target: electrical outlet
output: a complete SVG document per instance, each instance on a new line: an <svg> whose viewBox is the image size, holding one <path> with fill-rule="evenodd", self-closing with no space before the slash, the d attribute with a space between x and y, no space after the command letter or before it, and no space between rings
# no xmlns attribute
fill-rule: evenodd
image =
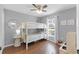
<svg viewBox="0 0 79 59"><path fill-rule="evenodd" d="M77 50L78 55L79 54L79 50Z"/></svg>
<svg viewBox="0 0 79 59"><path fill-rule="evenodd" d="M0 49L1 51L1 46Z"/></svg>

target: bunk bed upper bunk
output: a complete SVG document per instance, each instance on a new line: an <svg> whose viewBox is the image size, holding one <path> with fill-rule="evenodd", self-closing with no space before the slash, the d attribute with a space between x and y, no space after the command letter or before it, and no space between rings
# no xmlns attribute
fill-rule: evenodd
<svg viewBox="0 0 79 59"><path fill-rule="evenodd" d="M46 28L46 24L34 22L26 22L26 25L25 25L27 29L34 29L38 28L38 29L42 28Z"/></svg>
<svg viewBox="0 0 79 59"><path fill-rule="evenodd" d="M24 37L24 35L25 35L26 38L24 40L25 43L27 41L29 43L30 42L36 41L46 37L45 35L45 32L46 32L46 24L43 24L43 23L36 23L36 22L26 22L26 23L22 23L22 30L23 28L26 30L26 32L24 31L24 32L22 36ZM41 30L42 29L42 32L39 31L37 32L37 31L34 31L33 33L29 34L29 30L31 33L30 28L31 30ZM24 34L25 33L25 34ZM27 36L27 37L26 36Z"/></svg>

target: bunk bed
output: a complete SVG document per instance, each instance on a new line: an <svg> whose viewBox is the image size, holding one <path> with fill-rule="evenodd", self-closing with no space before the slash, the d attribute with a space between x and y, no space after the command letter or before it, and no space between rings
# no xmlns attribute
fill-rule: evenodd
<svg viewBox="0 0 79 59"><path fill-rule="evenodd" d="M28 49L28 43L34 42L41 39L45 38L46 39L47 38L46 34L47 36L46 31L47 29L46 24L33 22L25 22L27 23L22 23L22 31L23 29L22 34L23 32L22 36L24 40L24 41L26 44L26 49ZM29 32L32 32L29 30L37 30L37 32L34 32L29 34ZM41 31L38 31L39 30Z"/></svg>

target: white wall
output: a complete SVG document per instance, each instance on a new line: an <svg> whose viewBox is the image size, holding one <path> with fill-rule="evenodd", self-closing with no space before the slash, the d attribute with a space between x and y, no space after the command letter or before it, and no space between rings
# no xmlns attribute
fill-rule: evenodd
<svg viewBox="0 0 79 59"><path fill-rule="evenodd" d="M15 30L9 28L8 23L10 21L16 21L17 24L19 24L23 22L29 22L27 21L32 22L36 22L38 18L36 17L25 14L14 11L6 9L4 9L5 18L4 16L5 20L4 21L4 25L5 29L4 27L5 34L4 41L5 39L4 43L5 41L5 45L9 45L14 43L14 37L13 39L15 32Z"/></svg>
<svg viewBox="0 0 79 59"><path fill-rule="evenodd" d="M4 14L3 7L4 6L0 5L0 46L2 46L3 48L4 42Z"/></svg>
<svg viewBox="0 0 79 59"><path fill-rule="evenodd" d="M79 51L79 5L77 5L77 48Z"/></svg>
<svg viewBox="0 0 79 59"><path fill-rule="evenodd" d="M65 41L66 39L67 32L76 32L76 7L74 7L72 8L60 11L50 15L40 18L38 22L46 23L46 19L49 17L57 16L57 22L58 26L57 29L57 33L55 33L59 35L56 37L59 41L60 40ZM69 20L74 20L74 25L62 25L60 24L61 22L62 21L64 20L68 21Z"/></svg>
<svg viewBox="0 0 79 59"><path fill-rule="evenodd" d="M13 11L5 9L3 5L0 4L0 47L4 47L4 45L14 44L13 43L13 39L11 38L13 38L12 34L9 33L13 33L12 30L8 29L10 30L7 30L8 26L7 27L7 22L10 20L16 20L19 24L21 22L25 22L29 21L36 22L38 18L36 17L25 14L20 13Z"/></svg>

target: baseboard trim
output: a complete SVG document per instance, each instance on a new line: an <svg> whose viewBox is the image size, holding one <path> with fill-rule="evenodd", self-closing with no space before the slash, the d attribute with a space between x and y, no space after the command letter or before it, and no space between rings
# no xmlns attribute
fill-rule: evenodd
<svg viewBox="0 0 79 59"><path fill-rule="evenodd" d="M12 44L8 45L6 45L1 47L0 54L2 54L4 49L4 48L14 45Z"/></svg>
<svg viewBox="0 0 79 59"><path fill-rule="evenodd" d="M13 44L8 44L10 45L5 45L1 47L2 49L0 52L1 55L3 51L6 47L8 47L15 45ZM22 41L21 43L23 43Z"/></svg>
<svg viewBox="0 0 79 59"><path fill-rule="evenodd" d="M10 45L5 45L4 48L15 45L13 44L8 44ZM21 43L23 43L22 41Z"/></svg>
<svg viewBox="0 0 79 59"><path fill-rule="evenodd" d="M1 55L4 49L4 46L2 46L1 49L0 53Z"/></svg>
<svg viewBox="0 0 79 59"><path fill-rule="evenodd" d="M8 44L10 45L5 45L4 48L15 45L13 44Z"/></svg>

